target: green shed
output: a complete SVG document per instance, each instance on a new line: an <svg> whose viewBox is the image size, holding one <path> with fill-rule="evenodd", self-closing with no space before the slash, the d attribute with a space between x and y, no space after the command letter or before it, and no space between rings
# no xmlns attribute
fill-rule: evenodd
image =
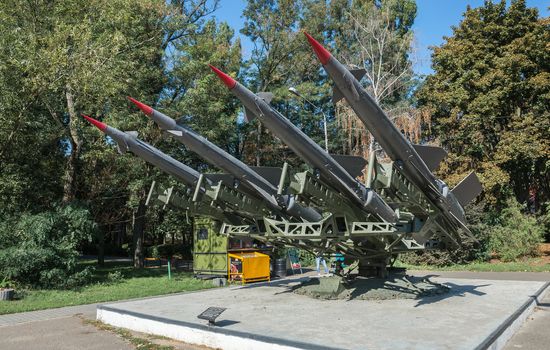
<svg viewBox="0 0 550 350"><path fill-rule="evenodd" d="M195 275L227 275L227 264L228 236L220 234L221 222L209 218L201 217L195 217L194 222L193 270Z"/></svg>

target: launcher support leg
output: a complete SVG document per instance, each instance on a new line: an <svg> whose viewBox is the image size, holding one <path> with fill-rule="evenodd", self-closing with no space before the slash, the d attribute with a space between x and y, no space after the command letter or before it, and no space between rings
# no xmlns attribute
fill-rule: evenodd
<svg viewBox="0 0 550 350"><path fill-rule="evenodd" d="M381 258L377 259L363 259L359 261L358 272L359 276L367 277L384 278L388 278L388 270L389 258Z"/></svg>

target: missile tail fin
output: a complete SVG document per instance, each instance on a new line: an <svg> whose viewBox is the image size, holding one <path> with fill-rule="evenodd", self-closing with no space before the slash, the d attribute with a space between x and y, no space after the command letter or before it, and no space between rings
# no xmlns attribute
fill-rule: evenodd
<svg viewBox="0 0 550 350"><path fill-rule="evenodd" d="M336 103L344 98L344 97L343 93L339 90L337 86L333 86L333 94L332 99L333 103ZM361 69L349 69L350 73L359 81L364 77L366 73L365 69L359 68Z"/></svg>
<svg viewBox="0 0 550 350"><path fill-rule="evenodd" d="M137 138L139 134L138 133L137 131L126 131L125 133L131 137L135 139Z"/></svg>
<svg viewBox="0 0 550 350"><path fill-rule="evenodd" d="M359 81L365 76L366 72L366 70L362 68L358 68L360 69L349 69L353 76Z"/></svg>
<svg viewBox="0 0 550 350"><path fill-rule="evenodd" d="M362 157L358 156L346 155L335 155L331 154L331 156L337 162L353 177L357 177L361 175L367 164L367 160Z"/></svg>
<svg viewBox="0 0 550 350"><path fill-rule="evenodd" d="M173 136L181 137L183 134L183 132L179 130L166 130L166 134L175 135Z"/></svg>
<svg viewBox="0 0 550 350"><path fill-rule="evenodd" d="M447 152L440 147L427 145L413 145L414 148L419 155L427 166L431 172L437 169L442 160L447 156Z"/></svg>
<svg viewBox="0 0 550 350"><path fill-rule="evenodd" d="M129 149L128 145L122 140L115 140L117 145L117 149L118 153L122 155L122 154L126 153Z"/></svg>
<svg viewBox="0 0 550 350"><path fill-rule="evenodd" d="M274 96L273 93L269 92L258 92L256 95L261 98L267 103L269 104L272 100Z"/></svg>
<svg viewBox="0 0 550 350"><path fill-rule="evenodd" d="M245 107L244 110L244 119L246 123L250 122L256 118L256 116L254 112L253 112L249 109Z"/></svg>
<svg viewBox="0 0 550 350"><path fill-rule="evenodd" d="M452 191L451 191L458 201L463 207L469 203L474 199L481 193L483 189L481 184L478 178L474 172L469 173L463 180L454 187Z"/></svg>
<svg viewBox="0 0 550 350"><path fill-rule="evenodd" d="M213 183L219 183L220 181L226 186L230 188L234 188L234 178L232 175L224 173L207 173L206 172L205 177Z"/></svg>
<svg viewBox="0 0 550 350"><path fill-rule="evenodd" d="M251 166L250 168L273 185L278 186L282 171L282 169L278 167L257 167Z"/></svg>
<svg viewBox="0 0 550 350"><path fill-rule="evenodd" d="M343 93L339 90L337 86L335 86L334 85L333 90L332 102L335 104L339 101L343 99L344 97Z"/></svg>

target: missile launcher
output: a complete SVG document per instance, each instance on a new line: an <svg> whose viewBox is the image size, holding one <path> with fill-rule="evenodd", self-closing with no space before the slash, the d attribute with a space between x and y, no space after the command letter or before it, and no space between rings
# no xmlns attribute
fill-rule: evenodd
<svg viewBox="0 0 550 350"><path fill-rule="evenodd" d="M400 253L419 250L456 248L475 240L466 226L464 207L483 190L474 172L452 189L432 173L447 154L440 147L411 144L402 134L361 85L362 70L349 70L312 37L306 33L306 37L334 85L333 102L345 99L388 156L390 162L379 162L372 151L368 162L361 157L330 154L270 105L272 95L268 93L254 93L214 66L209 66L226 86L243 104L247 123L256 118L311 168L307 171L293 172L285 162L281 168L251 167L176 120L134 99L128 98L167 134L225 173L202 174L138 139L136 132L123 132L86 116L87 120L115 140L121 153L129 151L174 177L186 186L180 191L173 188L162 189L156 182L152 184L147 201L148 205L160 205L161 209L181 210L192 216L205 216L220 223L220 233L232 236L246 236L278 246L292 246L311 251L343 254L346 265L356 261L360 275L385 277L390 264ZM357 179L366 168L369 179L365 185Z"/></svg>

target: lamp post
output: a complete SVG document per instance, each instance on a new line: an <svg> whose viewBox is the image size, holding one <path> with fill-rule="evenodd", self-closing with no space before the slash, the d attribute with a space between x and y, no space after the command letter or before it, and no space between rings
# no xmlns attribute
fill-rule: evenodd
<svg viewBox="0 0 550 350"><path fill-rule="evenodd" d="M297 89L293 87L288 87L288 91L300 98L313 107L314 107L315 111L315 112L319 112L322 114L323 118L324 133L325 145L325 150L328 154L328 138L327 123L327 119L326 115L322 110L321 108L314 104L302 95L299 93Z"/></svg>

